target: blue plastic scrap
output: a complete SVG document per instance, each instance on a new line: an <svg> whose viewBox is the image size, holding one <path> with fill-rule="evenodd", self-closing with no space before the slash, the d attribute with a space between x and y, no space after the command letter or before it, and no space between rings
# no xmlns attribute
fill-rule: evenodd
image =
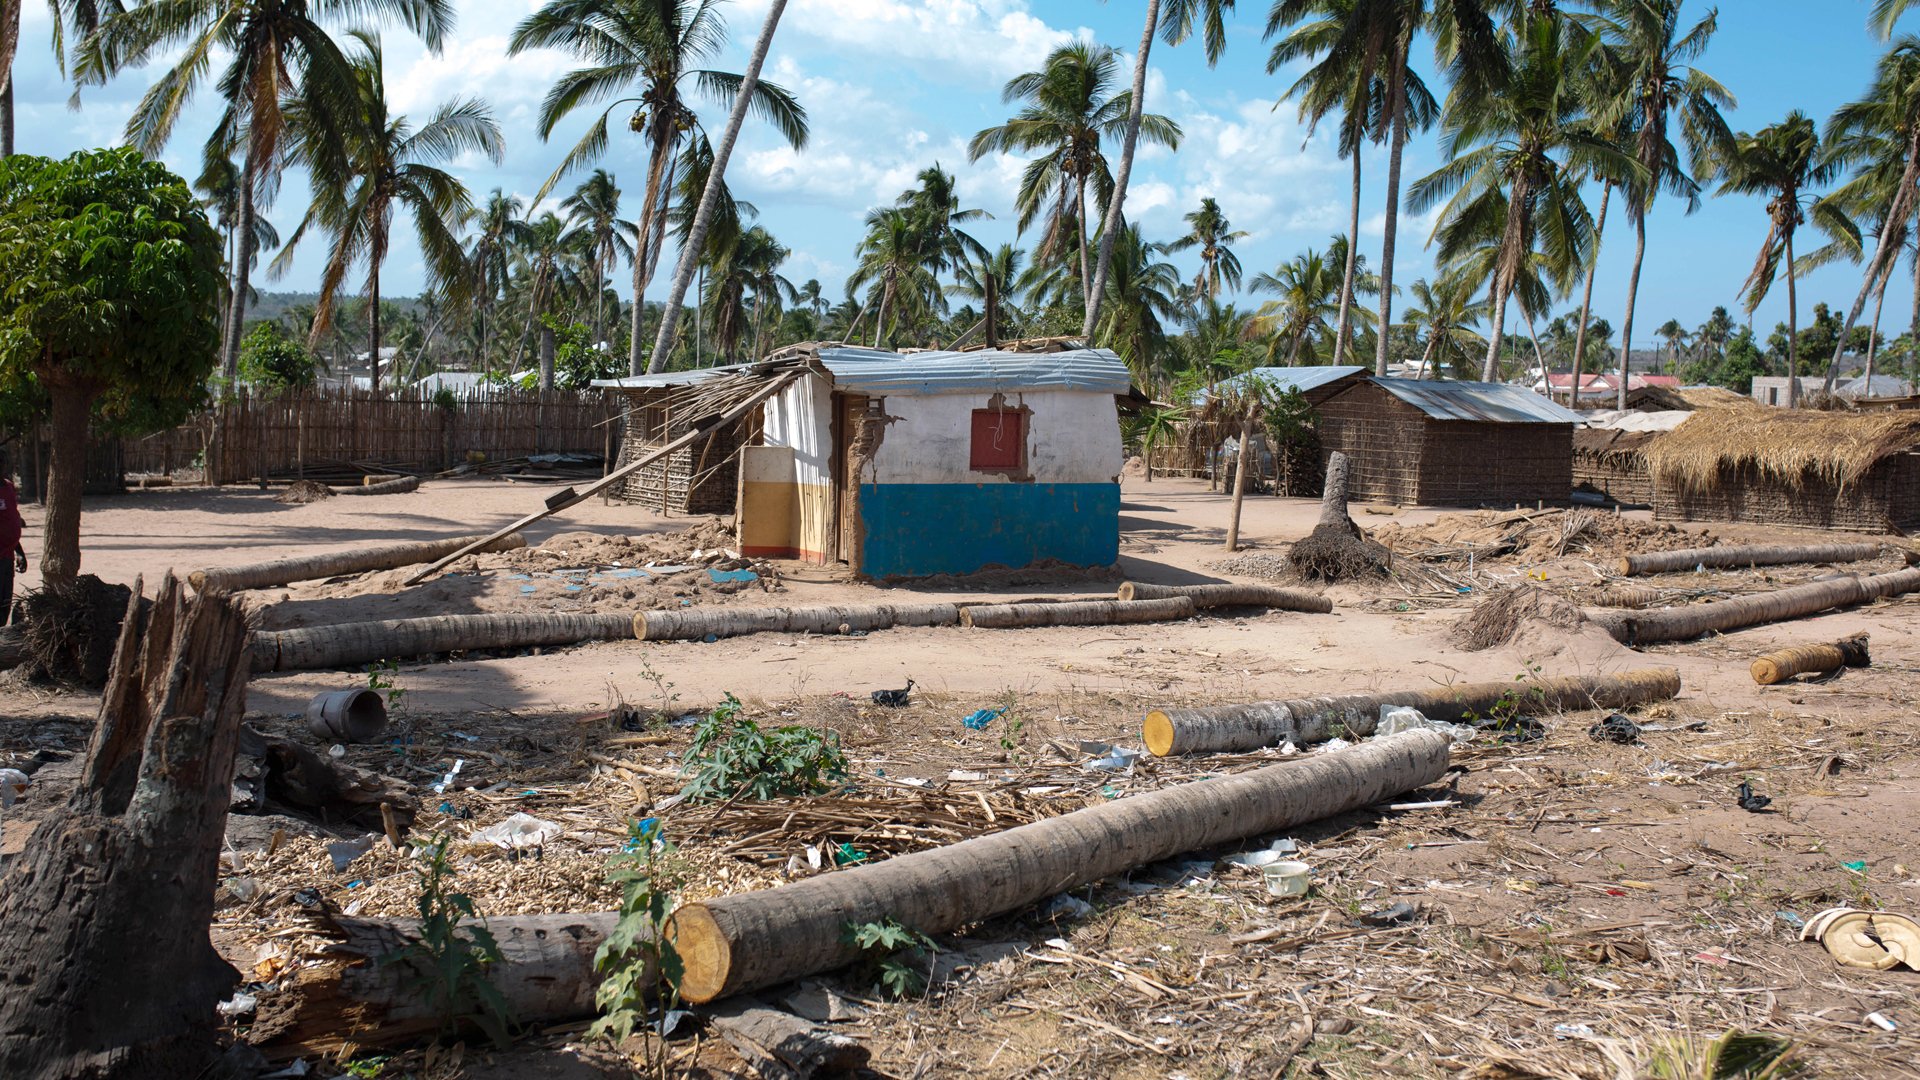
<svg viewBox="0 0 1920 1080"><path fill-rule="evenodd" d="M759 575L753 571L744 569L727 571L711 569L707 572L714 583L745 583L759 580Z"/></svg>
<svg viewBox="0 0 1920 1080"><path fill-rule="evenodd" d="M1005 708L996 708L994 709L981 709L964 718L962 723L970 730L983 730L995 719L1004 714Z"/></svg>

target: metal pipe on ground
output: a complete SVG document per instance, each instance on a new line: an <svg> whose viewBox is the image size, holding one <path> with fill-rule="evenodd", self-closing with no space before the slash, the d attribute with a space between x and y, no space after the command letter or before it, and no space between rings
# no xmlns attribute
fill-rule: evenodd
<svg viewBox="0 0 1920 1080"><path fill-rule="evenodd" d="M1328 614L1334 609L1331 599L1321 594L1258 583L1212 583L1176 586L1125 581L1118 589L1117 598L1123 601L1166 599L1184 596L1190 599L1196 608L1205 609L1221 607L1253 607Z"/></svg>
<svg viewBox="0 0 1920 1080"><path fill-rule="evenodd" d="M444 539L386 545L230 567L209 568L192 572L186 576L196 592L231 591L277 587L302 581L397 568L438 559L484 539L475 535ZM505 551L526 547L525 536L516 532L492 540L476 548L475 553Z"/></svg>
<svg viewBox="0 0 1920 1080"><path fill-rule="evenodd" d="M1382 738L1348 750L1171 787L1121 799L937 849L920 851L774 888L682 905L666 928L685 969L680 990L689 1001L702 1003L846 965L860 955L847 941L846 926L892 919L924 934L946 933L1153 862L1340 814L1440 780L1450 763L1450 741L1443 732L1415 731Z"/></svg>
<svg viewBox="0 0 1920 1080"><path fill-rule="evenodd" d="M1375 694L1269 701L1199 708L1167 708L1150 711L1142 727L1146 749L1158 756L1206 752L1244 752L1287 743L1306 744L1330 739L1336 723L1353 737L1371 735L1383 707L1413 707L1432 720L1451 723L1493 714L1504 706L1524 711L1550 712L1583 709L1620 709L1672 698L1680 692L1681 682L1677 669L1659 668L1604 675L1559 677L1524 682L1500 681Z"/></svg>

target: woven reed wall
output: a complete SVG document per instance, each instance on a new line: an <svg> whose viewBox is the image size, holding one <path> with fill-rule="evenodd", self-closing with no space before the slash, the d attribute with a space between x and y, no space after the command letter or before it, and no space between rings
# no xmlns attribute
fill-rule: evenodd
<svg viewBox="0 0 1920 1080"><path fill-rule="evenodd" d="M1656 520L1741 522L1875 533L1920 529L1920 452L1908 451L1885 458L1860 482L1843 490L1816 475L1804 477L1796 487L1765 476L1750 466L1723 471L1712 490L1702 491L1656 482L1653 501Z"/></svg>

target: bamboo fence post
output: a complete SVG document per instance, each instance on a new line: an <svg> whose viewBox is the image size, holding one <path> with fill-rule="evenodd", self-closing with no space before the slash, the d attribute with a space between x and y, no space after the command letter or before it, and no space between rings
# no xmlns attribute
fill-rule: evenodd
<svg viewBox="0 0 1920 1080"><path fill-rule="evenodd" d="M1146 748L1157 756L1205 752L1244 752L1289 742L1304 744L1328 740L1338 724L1352 737L1372 734L1383 707L1411 707L1434 721L1453 723L1493 714L1502 708L1546 712L1601 708L1620 709L1671 698L1680 692L1681 680L1676 668L1631 670L1620 674L1559 677L1525 682L1499 681L1373 694L1271 701L1197 708L1162 708L1149 712L1142 727Z"/></svg>
<svg viewBox="0 0 1920 1080"><path fill-rule="evenodd" d="M1869 637L1863 633L1831 643L1790 647L1766 653L1752 662L1750 671L1755 683L1762 685L1774 685L1800 674L1832 671L1845 667L1870 667Z"/></svg>
<svg viewBox="0 0 1920 1080"><path fill-rule="evenodd" d="M1135 795L945 847L903 855L773 888L682 905L665 928L685 966L680 992L692 1002L703 1003L842 966L859 956L846 937L847 926L891 919L927 935L948 932L1156 861L1343 813L1438 781L1449 765L1450 741L1443 732L1416 731L1383 738L1352 749Z"/></svg>

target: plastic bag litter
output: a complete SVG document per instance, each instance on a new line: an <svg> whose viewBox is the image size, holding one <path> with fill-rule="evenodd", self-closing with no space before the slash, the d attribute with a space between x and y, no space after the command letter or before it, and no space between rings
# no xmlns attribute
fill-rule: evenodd
<svg viewBox="0 0 1920 1080"><path fill-rule="evenodd" d="M325 846L336 872L344 872L351 863L371 850L375 838L371 833L356 840L336 842L330 842Z"/></svg>
<svg viewBox="0 0 1920 1080"><path fill-rule="evenodd" d="M1330 752L1342 750L1349 748L1354 744L1343 738L1335 737L1321 744L1319 750Z"/></svg>
<svg viewBox="0 0 1920 1080"><path fill-rule="evenodd" d="M1430 719L1419 711L1409 707L1382 706L1380 718L1375 732L1376 736L1386 736L1408 731L1423 730L1433 730L1448 733L1455 745L1471 742L1476 733L1476 729L1468 725L1451 724Z"/></svg>
<svg viewBox="0 0 1920 1080"><path fill-rule="evenodd" d="M1062 893L1052 898L1040 911L1041 918L1051 921L1066 920L1079 920L1092 916L1096 911L1091 904L1070 894Z"/></svg>
<svg viewBox="0 0 1920 1080"><path fill-rule="evenodd" d="M1112 747L1110 753L1085 763L1085 768L1094 770L1131 772L1133 765L1142 755L1142 751L1118 747Z"/></svg>
<svg viewBox="0 0 1920 1080"><path fill-rule="evenodd" d="M517 812L500 822L471 834L472 841L490 844L511 852L540 848L565 834L562 825Z"/></svg>

